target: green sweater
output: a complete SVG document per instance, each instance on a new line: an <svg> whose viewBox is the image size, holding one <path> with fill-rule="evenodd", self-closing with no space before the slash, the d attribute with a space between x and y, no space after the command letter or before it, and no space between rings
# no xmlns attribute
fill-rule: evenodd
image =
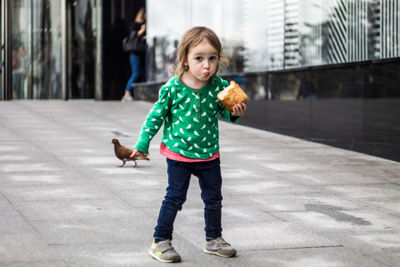
<svg viewBox="0 0 400 267"><path fill-rule="evenodd" d="M186 157L197 159L205 159L209 158L219 151L218 113L223 118L232 122L236 122L239 117L231 116L230 112L220 103L216 96L218 92L222 91L224 87L228 86L228 82L217 76L211 79L207 85L198 90L193 89L183 84L178 76L172 78L160 88L158 100L150 111L143 125L137 142L134 147L143 153L148 153L150 142L164 123L162 142L171 150Z"/></svg>

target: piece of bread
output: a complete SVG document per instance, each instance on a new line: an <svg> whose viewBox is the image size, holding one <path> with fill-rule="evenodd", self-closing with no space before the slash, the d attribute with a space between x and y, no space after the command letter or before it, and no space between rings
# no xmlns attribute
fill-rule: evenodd
<svg viewBox="0 0 400 267"><path fill-rule="evenodd" d="M246 103L248 99L247 95L244 92L235 81L231 81L229 86L227 87L222 91L217 94L217 97L219 101L223 104L228 111L232 112L233 108L233 106L237 104Z"/></svg>

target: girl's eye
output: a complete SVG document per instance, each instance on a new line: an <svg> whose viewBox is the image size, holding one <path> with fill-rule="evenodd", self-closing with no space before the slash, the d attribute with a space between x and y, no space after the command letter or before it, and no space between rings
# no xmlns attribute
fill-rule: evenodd
<svg viewBox="0 0 400 267"><path fill-rule="evenodd" d="M203 59L204 58L199 56L194 58L196 59L194 60L198 61L202 61Z"/></svg>
<svg viewBox="0 0 400 267"><path fill-rule="evenodd" d="M217 57L216 56L212 56L208 59L211 61L213 61L217 60Z"/></svg>

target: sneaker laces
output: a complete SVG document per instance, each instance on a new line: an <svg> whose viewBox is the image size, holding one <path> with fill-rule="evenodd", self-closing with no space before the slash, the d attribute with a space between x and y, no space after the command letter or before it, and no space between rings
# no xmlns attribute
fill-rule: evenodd
<svg viewBox="0 0 400 267"><path fill-rule="evenodd" d="M220 237L215 240L217 244L221 247L227 247L231 245L225 241L222 237Z"/></svg>

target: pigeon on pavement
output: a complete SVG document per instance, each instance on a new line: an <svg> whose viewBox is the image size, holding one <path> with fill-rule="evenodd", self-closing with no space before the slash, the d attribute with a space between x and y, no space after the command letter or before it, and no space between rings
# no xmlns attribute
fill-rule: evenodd
<svg viewBox="0 0 400 267"><path fill-rule="evenodd" d="M111 140L114 145L114 148L115 154L117 158L123 161L123 164L118 166L119 167L123 167L127 161L133 161L135 162L135 166L136 168L137 164L136 160L149 160L149 158L145 155L138 155L132 158L130 157L133 152L133 150L127 147L120 144L118 140L118 139L115 138Z"/></svg>

